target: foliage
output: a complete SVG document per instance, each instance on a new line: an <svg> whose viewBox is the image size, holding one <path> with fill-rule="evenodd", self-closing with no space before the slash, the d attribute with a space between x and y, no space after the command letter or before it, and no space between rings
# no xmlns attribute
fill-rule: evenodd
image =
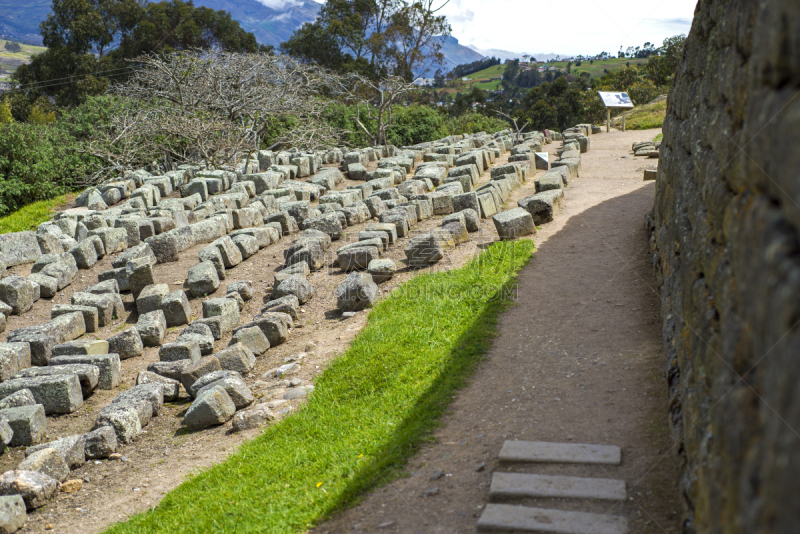
<svg viewBox="0 0 800 534"><path fill-rule="evenodd" d="M448 78L461 78L488 68L501 64L501 60L494 57L488 58L488 57L480 60L465 64L458 65L452 69L448 75Z"/></svg>
<svg viewBox="0 0 800 534"><path fill-rule="evenodd" d="M103 94L108 90L111 81L121 81L131 74L126 60L143 54L160 53L193 48L218 48L239 52L254 52L262 50L251 33L246 32L224 11L216 11L203 7L195 7L191 1L167 0L157 3L144 3L137 0L53 0L52 13L39 25L44 42L48 49L31 60L30 64L20 66L13 76L25 96L32 101L42 94L54 96L60 105L77 105L88 96Z"/></svg>
<svg viewBox="0 0 800 534"><path fill-rule="evenodd" d="M0 217L0 234L24 231L35 230L40 223L52 220L54 208L64 204L68 198L65 194L50 199L38 201L28 205L4 217Z"/></svg>
<svg viewBox="0 0 800 534"><path fill-rule="evenodd" d="M6 41L4 44L4 49L12 53L18 53L22 52L22 48L20 44L15 42L10 41Z"/></svg>
<svg viewBox="0 0 800 534"><path fill-rule="evenodd" d="M457 390L463 387L486 353L497 331L498 315L509 307L517 272L528 262L534 245L528 240L493 243L486 251L459 270L417 276L377 304L368 317L368 324L345 353L336 358L315 381L315 389L306 406L239 448L227 460L186 481L164 497L157 507L110 528L109 534L153 533L257 532L286 534L306 532L323 518L357 500L359 496L399 475L405 462L436 427Z"/></svg>
<svg viewBox="0 0 800 534"><path fill-rule="evenodd" d="M434 0L329 0L322 6L316 21L305 24L292 35L289 40L281 44L281 49L291 56L305 62L317 63L340 73L356 73L374 80L391 75L401 76L407 81L414 80L414 72L430 70L433 65L443 63L442 40L450 34L450 27L445 17L436 14L442 6L434 7Z"/></svg>
<svg viewBox="0 0 800 534"><path fill-rule="evenodd" d="M0 100L0 125L12 123L14 120L12 113L10 102L7 98L3 98L5 99Z"/></svg>
<svg viewBox="0 0 800 534"><path fill-rule="evenodd" d="M20 123L16 122L0 127L0 215L6 214L30 203L63 194L81 183L85 176L98 162L87 154L62 123L44 124Z"/></svg>

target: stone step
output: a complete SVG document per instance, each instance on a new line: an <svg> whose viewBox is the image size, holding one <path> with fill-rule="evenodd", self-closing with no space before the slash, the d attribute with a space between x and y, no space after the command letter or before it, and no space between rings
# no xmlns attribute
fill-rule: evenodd
<svg viewBox="0 0 800 534"><path fill-rule="evenodd" d="M627 522L625 518L611 515L580 512L575 512L499 504L488 504L481 515L477 526L479 531L529 532L569 534L625 534L627 530Z"/></svg>
<svg viewBox="0 0 800 534"><path fill-rule="evenodd" d="M621 461L621 447L614 446L562 443L517 441L505 441L499 455L500 460L506 462L568 463L601 464L619 465Z"/></svg>
<svg viewBox="0 0 800 534"><path fill-rule="evenodd" d="M517 473L494 473L490 489L490 497L529 497L552 498L578 498L612 500L626 500L626 488L625 481L612 479L538 475Z"/></svg>

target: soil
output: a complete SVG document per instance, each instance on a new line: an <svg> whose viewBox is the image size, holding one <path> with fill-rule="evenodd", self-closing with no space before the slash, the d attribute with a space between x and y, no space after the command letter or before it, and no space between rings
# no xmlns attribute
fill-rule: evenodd
<svg viewBox="0 0 800 534"><path fill-rule="evenodd" d="M556 220L542 227L534 238L538 249L532 261L520 272L516 305L501 318L498 338L470 384L456 396L441 426L406 467L407 475L365 496L361 503L313 529L314 534L351 532L454 533L472 532L487 500L493 470L559 475L625 479L629 499L623 503L533 499L514 502L539 507L627 516L630 532L679 532L678 471L668 429L664 354L660 334L659 304L643 216L653 208L654 182L642 182L643 168L656 162L633 157L630 149L632 142L652 139L660 130L603 133L591 136L591 150L583 155L581 175L566 188L566 206ZM564 465L500 466L496 459L505 439L614 445L622 446L623 460L620 466Z"/></svg>
<svg viewBox="0 0 800 534"><path fill-rule="evenodd" d="M27 524L21 532L92 533L101 531L111 524L156 505L164 495L193 473L223 460L243 442L260 434L259 429L233 434L230 424L190 433L182 424L183 415L191 403L185 393L178 402L167 404L134 441L118 450L125 460L91 462L71 472L70 479L83 479L82 488L74 494L60 493L53 503L29 513ZM285 391L278 381L260 378L266 371L284 364L286 359L304 352L311 341L317 347L303 358L301 369L295 376L308 385L339 354L343 352L366 323L366 310L346 319L336 310L335 291L347 274L332 267L312 274L308 278L315 290L315 296L303 306L287 343L270 349L258 359L254 371L244 379L260 402L281 399ZM110 391L96 390L75 413L48 417L47 441L90 431L98 412L121 391L135 385L137 374L158 359L158 348L146 348L143 356L122 361L121 389ZM283 251L294 238L287 236L230 270L218 291L211 297L223 295L227 283L240 280L252 280L257 295L244 306L239 325L249 322L270 298L274 273L282 267ZM462 245L433 267L420 270L406 269L404 249L410 238L401 238L385 252L383 257L393 259L400 269L392 280L381 285L384 295L417 274L460 267L480 251L480 247L498 238L491 219L481 221L481 231L471 234L472 242ZM42 323L50 318L50 308L57 303L69 303L71 295L97 282L97 275L111 268L112 257L106 257L88 270L81 270L71 284L52 299L38 301L28 313L8 318L6 333L21 327ZM183 288L188 269L197 263L197 253L205 244L183 251L179 262L155 265L155 279L175 289ZM126 309L125 317L87 336L105 339L136 323L138 318L131 293L122 294ZM0 472L15 468L24 457L24 449L10 449L0 457ZM335 250L347 242L356 241L358 233L374 220L347 228L345 237L331 246L330 253L335 259ZM534 193L533 180L529 179L520 189L512 193L504 209L516 207L516 200ZM423 233L441 225L442 216L419 222L413 229L414 234ZM279 419L303 405L303 399L288 402L274 410ZM202 317L202 299L194 299L188 294L194 318ZM31 264L9 269L9 274L29 275ZM183 326L169 329L164 343L175 341ZM218 351L229 344L230 333L215 344ZM359 183L347 180L336 189ZM481 183L489 180L488 170L481 178ZM507 162L507 156L494 162L498 165ZM554 153L557 144L550 144L547 148Z"/></svg>

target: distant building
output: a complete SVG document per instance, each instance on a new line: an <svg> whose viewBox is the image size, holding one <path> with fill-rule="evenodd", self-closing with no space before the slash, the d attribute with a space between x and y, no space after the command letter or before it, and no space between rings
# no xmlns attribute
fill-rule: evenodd
<svg viewBox="0 0 800 534"><path fill-rule="evenodd" d="M435 83L433 78L425 78L421 77L416 79L412 82L414 85L421 86L431 86Z"/></svg>
<svg viewBox="0 0 800 534"><path fill-rule="evenodd" d="M470 81L470 78L466 77L462 77L462 79L461 80L465 82L468 81Z"/></svg>

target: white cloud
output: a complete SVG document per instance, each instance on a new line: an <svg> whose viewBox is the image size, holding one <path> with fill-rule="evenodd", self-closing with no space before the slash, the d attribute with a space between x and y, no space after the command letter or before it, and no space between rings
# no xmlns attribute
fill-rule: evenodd
<svg viewBox="0 0 800 534"><path fill-rule="evenodd" d="M277 10L282 10L297 6L302 5L302 0L256 0L260 3L269 8Z"/></svg>

